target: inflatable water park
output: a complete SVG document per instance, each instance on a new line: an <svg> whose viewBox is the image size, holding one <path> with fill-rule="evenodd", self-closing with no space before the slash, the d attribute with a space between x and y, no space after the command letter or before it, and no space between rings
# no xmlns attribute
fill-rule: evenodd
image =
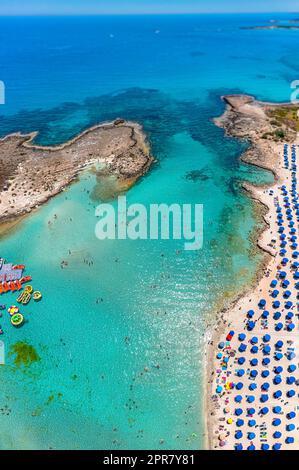
<svg viewBox="0 0 299 470"><path fill-rule="evenodd" d="M27 306L31 301L38 302L42 300L42 293L38 290L34 290L33 286L29 284L32 280L31 276L25 274L26 265L7 263L5 259L0 258L0 295L1 297L8 293L18 293L16 301L20 306L13 305L6 308L6 305L2 304L0 306L0 318L4 317L2 312L7 311L10 318L11 325L16 328L23 326L26 321L24 316L20 311L21 306ZM5 333L0 325L0 336Z"/></svg>

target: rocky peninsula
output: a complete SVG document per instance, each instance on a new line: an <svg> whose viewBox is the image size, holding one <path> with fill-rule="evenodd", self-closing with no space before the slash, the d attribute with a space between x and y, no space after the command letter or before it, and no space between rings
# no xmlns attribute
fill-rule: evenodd
<svg viewBox="0 0 299 470"><path fill-rule="evenodd" d="M153 161L146 138L139 124L119 119L111 123L100 124L88 129L69 141L60 146L41 146L33 143L38 133L34 132L26 135L20 133L7 136L0 141L0 223L8 222L31 211L39 206L68 186L78 175L82 170L90 166L100 164L106 174L114 175L125 186L130 186L141 176L146 173Z"/></svg>

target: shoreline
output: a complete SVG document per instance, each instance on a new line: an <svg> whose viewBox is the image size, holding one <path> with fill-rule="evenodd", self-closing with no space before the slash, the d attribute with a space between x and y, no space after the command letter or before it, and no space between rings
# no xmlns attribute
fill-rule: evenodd
<svg viewBox="0 0 299 470"><path fill-rule="evenodd" d="M101 170L108 176L115 176L121 186L131 186L148 171L154 160L150 153L150 147L142 128L139 124L121 119L115 121L98 124L89 128L62 144L55 146L45 146L32 143L39 132L32 132L28 134L14 133L6 136L0 140L0 161L1 165L0 178L0 224L16 224L18 219L38 208L50 199L66 189L71 183L75 181L79 174L93 165L101 164L105 168Z"/></svg>
<svg viewBox="0 0 299 470"><path fill-rule="evenodd" d="M285 175L279 164L279 157L282 153L282 142L270 137L275 131L272 126L270 117L272 110L289 109L297 109L294 105L285 103L281 104L262 103L247 95L224 96L223 98L227 105L223 115L214 120L216 125L225 129L227 135L248 141L251 146L239 158L244 162L271 171L274 176L274 183L266 186L257 186L247 183L243 183L242 187L257 204L264 207L266 211L263 215L264 225L256 240L256 246L264 252L263 260L256 273L251 286L243 290L231 303L229 308L218 311L213 327L207 332L205 348L205 448L211 450L219 447L219 435L216 434L218 427L224 423L221 413L217 412L215 401L215 392L217 363L216 356L218 350L217 346L227 330L234 329L240 320L240 310L244 308L244 303L257 295L266 296L260 290L261 286L263 291L267 272L275 262L275 249L271 246L271 230L273 226L275 212L267 191L277 189L284 179ZM284 140L293 143L296 139L297 133L287 125L283 128L285 133ZM228 437L230 449L232 449L232 438ZM269 135L265 140L265 135L268 131Z"/></svg>

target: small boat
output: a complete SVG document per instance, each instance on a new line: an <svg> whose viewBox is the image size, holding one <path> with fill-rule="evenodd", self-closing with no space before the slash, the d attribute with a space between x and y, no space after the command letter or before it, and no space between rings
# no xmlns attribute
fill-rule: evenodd
<svg viewBox="0 0 299 470"><path fill-rule="evenodd" d="M0 310L5 310L6 308L6 306L4 305L0 305Z"/></svg>

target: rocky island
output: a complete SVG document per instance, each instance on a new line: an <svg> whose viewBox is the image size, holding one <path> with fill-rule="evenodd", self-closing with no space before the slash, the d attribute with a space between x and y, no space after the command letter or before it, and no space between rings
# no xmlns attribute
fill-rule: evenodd
<svg viewBox="0 0 299 470"><path fill-rule="evenodd" d="M119 119L111 123L107 123L94 126L62 145L52 147L36 145L33 142L37 135L36 131L28 135L16 134L8 135L0 141L0 222L7 222L29 212L60 192L72 182L83 169L92 165L101 164L106 174L115 175L119 181L128 187L148 170L153 160L144 134L140 125Z"/></svg>

